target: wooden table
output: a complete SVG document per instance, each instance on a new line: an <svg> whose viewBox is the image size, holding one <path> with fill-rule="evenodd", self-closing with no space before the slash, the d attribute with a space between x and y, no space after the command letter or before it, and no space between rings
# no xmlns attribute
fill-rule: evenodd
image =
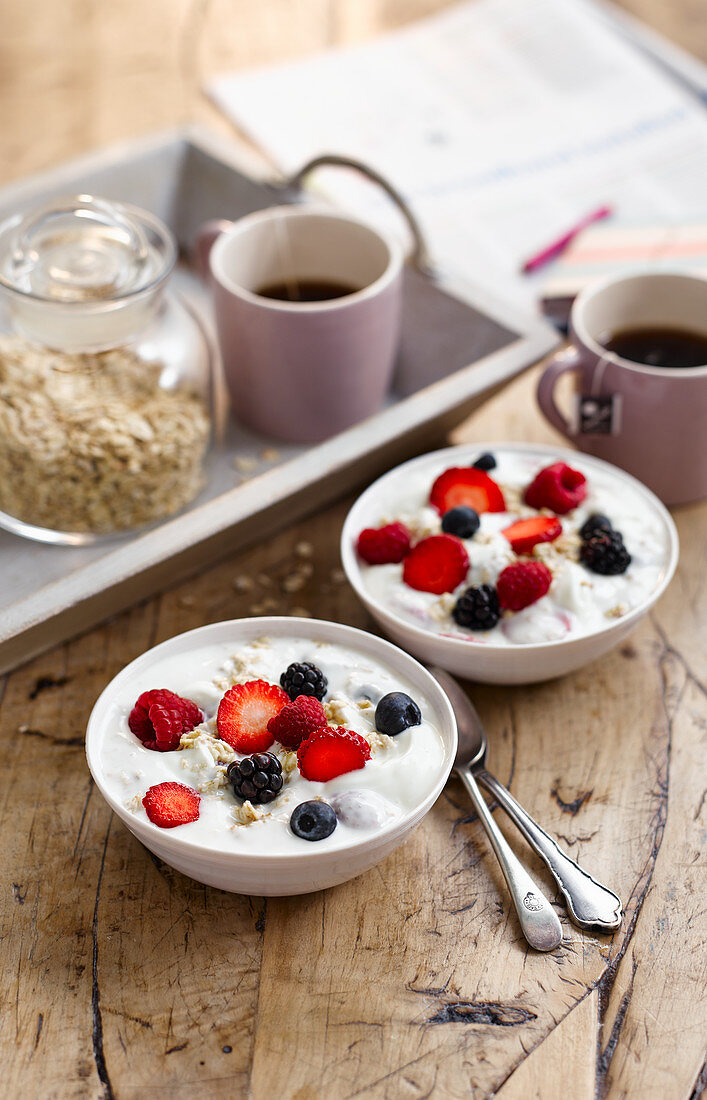
<svg viewBox="0 0 707 1100"><path fill-rule="evenodd" d="M546 957L526 950L495 862L460 785L453 780L414 836L384 863L356 881L317 895L265 901L203 888L153 859L112 816L88 779L82 737L91 705L107 681L128 661L156 642L202 623L278 608L373 628L339 572L337 539L349 501L345 501L33 662L3 679L0 688L2 887L0 910L2 1096L13 1097L242 1097L312 1100L501 1097L505 1100L612 1097L698 1098L705 1088L705 885L703 849L707 816L705 588L707 505L677 511L683 553L677 576L661 603L619 650L571 677L532 687L469 689L488 728L492 768L567 848L620 893L627 907L623 929L613 938L582 935L567 922L549 876L515 835L508 837L559 906L565 932L563 947ZM5 117L0 136L8 178L104 139L203 111L196 94L200 70L245 61L243 21L218 32L226 1L51 5L46 2L3 6L4 50L11 46L12 66L0 65ZM248 41L271 59L432 10L438 3L248 3L230 5L250 26ZM534 370L477 413L458 437L552 440L533 403ZM295 596L282 591L302 540L313 545L313 576ZM688 38L698 12L683 1L654 12ZM15 112L7 102L8 83L20 93ZM651 0L633 0L632 8L654 14ZM66 28L77 33L53 47Z"/></svg>

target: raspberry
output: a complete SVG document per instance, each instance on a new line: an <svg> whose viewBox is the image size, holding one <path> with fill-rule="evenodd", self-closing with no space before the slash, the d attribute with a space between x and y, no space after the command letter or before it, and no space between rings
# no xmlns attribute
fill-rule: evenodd
<svg viewBox="0 0 707 1100"><path fill-rule="evenodd" d="M410 550L410 534L405 525L399 522L395 522L377 529L369 528L362 530L358 537L357 544L357 550L360 557L367 563L372 565L400 563Z"/></svg>
<svg viewBox="0 0 707 1100"><path fill-rule="evenodd" d="M183 698L168 689L154 689L141 693L128 717L129 728L148 749L165 752L178 749L182 734L190 731L204 720L203 712L191 701Z"/></svg>
<svg viewBox="0 0 707 1100"><path fill-rule="evenodd" d="M371 754L368 742L360 735L341 727L327 727L316 732L300 744L297 755L299 770L303 777L311 781L324 782L334 778L339 775L364 767Z"/></svg>
<svg viewBox="0 0 707 1100"><path fill-rule="evenodd" d="M551 571L544 563L531 561L513 563L503 569L498 578L496 587L499 603L502 608L513 611L519 611L537 601L548 592L552 581Z"/></svg>
<svg viewBox="0 0 707 1100"><path fill-rule="evenodd" d="M177 782L164 782L149 788L142 800L143 805L150 821L162 828L172 828L198 820L200 809L200 794L192 788Z"/></svg>
<svg viewBox="0 0 707 1100"><path fill-rule="evenodd" d="M275 739L288 748L297 748L301 742L318 730L327 725L327 717L321 702L316 698L304 695L300 695L293 701L284 706L282 710L268 722L268 729Z"/></svg>
<svg viewBox="0 0 707 1100"><path fill-rule="evenodd" d="M526 490L524 498L527 504L538 509L547 508L560 515L566 514L577 506L585 499L587 491L586 478L580 471L573 469L563 462L557 462L540 470Z"/></svg>

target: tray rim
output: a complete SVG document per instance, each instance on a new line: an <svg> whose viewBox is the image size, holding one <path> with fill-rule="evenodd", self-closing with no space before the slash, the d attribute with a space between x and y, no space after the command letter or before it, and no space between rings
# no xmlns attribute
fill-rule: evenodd
<svg viewBox="0 0 707 1100"><path fill-rule="evenodd" d="M100 558L74 569L4 609L0 626L0 673L146 596L138 591L125 602L112 602L110 594L128 588L132 582L171 561L175 567L195 549L284 503L341 475L341 489L320 495L314 509L344 493L356 482L343 474L358 462L364 467L375 465L376 456L429 427L440 421L440 430L459 409L459 423L466 414L461 411L471 400L480 403L559 344L558 333L540 316L519 313L473 282L442 271L435 280L440 288L461 296L518 336L516 340L410 395L335 436L136 537L116 540ZM241 174L249 174L263 184L284 184L266 168L257 156L237 142L223 139L201 125L188 125L109 145L0 188L0 204L23 203L49 186L58 188L78 174L109 168L146 154L182 146L185 154L191 145ZM23 652L21 642L24 634L36 634L39 626L86 605L93 599L97 605L81 627L72 622L60 637L48 630L46 641L36 638ZM167 570L165 584L151 587L156 592L178 579ZM292 515L286 512L282 523L293 522L306 508ZM249 533L241 545L258 538L257 533ZM185 565L184 577L198 566ZM224 539L224 555L229 552L228 539Z"/></svg>

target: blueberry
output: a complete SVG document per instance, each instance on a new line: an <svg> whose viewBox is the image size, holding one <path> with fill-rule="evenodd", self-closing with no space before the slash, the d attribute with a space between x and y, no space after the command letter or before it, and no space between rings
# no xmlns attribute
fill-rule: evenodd
<svg viewBox="0 0 707 1100"><path fill-rule="evenodd" d="M337 821L335 810L327 803L316 800L300 803L294 810L290 819L290 828L294 834L308 841L320 841L331 835L336 827Z"/></svg>
<svg viewBox="0 0 707 1100"><path fill-rule="evenodd" d="M579 530L580 537L584 542L596 536L611 532L613 529L611 522L605 515L598 513L592 513Z"/></svg>
<svg viewBox="0 0 707 1100"><path fill-rule="evenodd" d="M478 457L473 464L474 467L483 471L487 471L496 468L497 464L495 457L490 452L485 452Z"/></svg>
<svg viewBox="0 0 707 1100"><path fill-rule="evenodd" d="M376 708L375 715L375 722L376 728L380 733L390 736L394 736L401 733L407 728L421 723L421 713L417 704L406 694L402 692L391 692L382 697Z"/></svg>
<svg viewBox="0 0 707 1100"><path fill-rule="evenodd" d="M441 524L443 532L465 539L473 537L480 525L480 520L478 514L473 508L466 506L459 506L449 510L443 515Z"/></svg>

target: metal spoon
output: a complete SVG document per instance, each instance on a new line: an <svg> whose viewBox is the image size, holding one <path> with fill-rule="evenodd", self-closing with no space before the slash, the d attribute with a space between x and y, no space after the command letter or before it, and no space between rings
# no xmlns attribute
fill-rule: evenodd
<svg viewBox="0 0 707 1100"><path fill-rule="evenodd" d="M459 746L455 767L470 793L477 809L476 799L467 781L467 776L474 775L492 794L518 827L532 848L546 863L565 898L570 918L580 928L603 932L616 931L620 926L623 914L621 901L615 893L599 883L559 848L555 841L537 824L500 782L485 769L486 739L480 718L468 697L457 682L443 670L435 668L430 670L448 696L454 710L459 734Z"/></svg>
<svg viewBox="0 0 707 1100"><path fill-rule="evenodd" d="M449 698L457 719L459 741L454 769L466 788L499 862L513 901L524 936L532 947L540 951L551 951L562 943L562 927L556 913L540 889L512 851L487 807L475 780L471 766L477 758L477 747L468 734L468 724L462 703L465 696L458 684L441 669L429 668Z"/></svg>

